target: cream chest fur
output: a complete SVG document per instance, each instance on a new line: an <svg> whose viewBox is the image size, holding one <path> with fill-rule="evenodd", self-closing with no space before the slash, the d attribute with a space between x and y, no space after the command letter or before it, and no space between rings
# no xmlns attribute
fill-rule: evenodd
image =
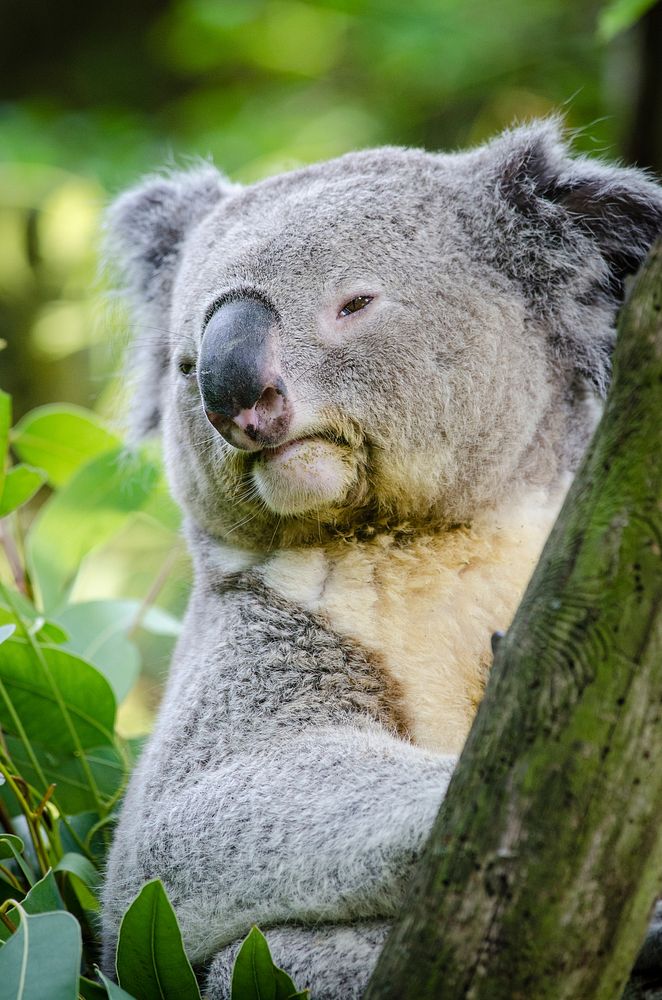
<svg viewBox="0 0 662 1000"><path fill-rule="evenodd" d="M283 597L327 619L333 629L367 648L401 689L412 742L447 754L460 751L482 694L491 659L491 633L508 628L565 494L565 485L551 496L543 491L527 492L516 501L478 517L473 525L399 544L389 535L367 543L341 542L331 547L298 549L277 553L261 567L264 583Z"/></svg>

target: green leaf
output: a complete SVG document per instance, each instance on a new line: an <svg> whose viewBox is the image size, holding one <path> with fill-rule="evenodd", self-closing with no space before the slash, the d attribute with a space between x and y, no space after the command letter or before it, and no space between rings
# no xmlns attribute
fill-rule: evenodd
<svg viewBox="0 0 662 1000"><path fill-rule="evenodd" d="M149 632L156 635L171 636L178 637L182 630L182 622L171 614L158 606L154 606L149 608L141 620L140 627Z"/></svg>
<svg viewBox="0 0 662 1000"><path fill-rule="evenodd" d="M39 617L35 622L36 630L32 630L32 634L42 643L48 643L60 645L66 643L69 637L67 633L55 623Z"/></svg>
<svg viewBox="0 0 662 1000"><path fill-rule="evenodd" d="M622 31L630 27L643 17L645 13L653 7L657 0L613 0L601 10L598 19L598 37L605 42L609 41Z"/></svg>
<svg viewBox="0 0 662 1000"><path fill-rule="evenodd" d="M7 736L6 740L9 752L22 776L40 793L51 783L56 783L55 801L60 809L72 815L93 810L98 802L79 758L74 752L48 753L47 748L33 741L32 745L45 780L45 785L20 740L12 736ZM104 807L120 791L125 779L125 769L121 755L112 747L98 747L87 750L84 756Z"/></svg>
<svg viewBox="0 0 662 1000"><path fill-rule="evenodd" d="M95 414L80 407L58 405L43 406L31 411L18 422L11 435L12 447L22 460L45 470L50 485L57 487L64 485L81 466L101 454L119 446L119 439L107 429Z"/></svg>
<svg viewBox="0 0 662 1000"><path fill-rule="evenodd" d="M11 423L11 396L0 389L0 497L2 494L4 485L9 437L9 430Z"/></svg>
<svg viewBox="0 0 662 1000"><path fill-rule="evenodd" d="M97 970L99 977L106 988L107 994L109 1000L134 1000L134 997L112 981L99 970Z"/></svg>
<svg viewBox="0 0 662 1000"><path fill-rule="evenodd" d="M34 914L65 910L65 906L57 886L52 869L33 885L20 904L28 914ZM3 923L0 927L0 939L5 940L11 935L8 929ZM8 914L11 919L15 920L16 909L12 907Z"/></svg>
<svg viewBox="0 0 662 1000"><path fill-rule="evenodd" d="M79 853L79 840L89 849L95 859L102 863L106 852L106 845L103 834L103 825L100 821L100 815L94 811L88 811L69 816L67 826L60 820L58 824L59 835L64 853Z"/></svg>
<svg viewBox="0 0 662 1000"><path fill-rule="evenodd" d="M74 874L86 885L91 889L95 889L99 886L101 877L99 872L88 858L75 852L68 852L60 859L55 868L56 871L63 871Z"/></svg>
<svg viewBox="0 0 662 1000"><path fill-rule="evenodd" d="M62 604L75 579L82 559L91 551L112 537L124 524L129 516L143 507L161 476L160 466L137 453L129 453L121 448L99 456L78 470L67 484L45 504L29 531L27 549L32 578L38 583L43 604L46 609L53 609Z"/></svg>
<svg viewBox="0 0 662 1000"><path fill-rule="evenodd" d="M9 858L14 856L16 851L22 853L24 849L24 843L22 839L15 835L3 833L0 837L0 858Z"/></svg>
<svg viewBox="0 0 662 1000"><path fill-rule="evenodd" d="M0 644L8 639L9 639L16 629L16 625L12 623L0 626Z"/></svg>
<svg viewBox="0 0 662 1000"><path fill-rule="evenodd" d="M0 497L0 517L4 517L31 499L45 481L46 477L42 470L21 464L10 468L5 476L3 491Z"/></svg>
<svg viewBox="0 0 662 1000"><path fill-rule="evenodd" d="M267 941L258 928L254 926L245 939L236 957L232 977L232 1000L288 1000L293 996L307 997L308 990L298 994L296 987L290 977L273 963Z"/></svg>
<svg viewBox="0 0 662 1000"><path fill-rule="evenodd" d="M7 834L3 834L0 838L0 859L11 858L15 860L30 886L34 886L37 880L23 856L25 848L23 840L18 836Z"/></svg>
<svg viewBox="0 0 662 1000"><path fill-rule="evenodd" d="M73 722L78 739L83 749L113 744L113 733L115 714L115 699L108 681L89 663L59 647L41 646L45 667L36 657L31 646L24 640L13 638L8 641L0 665L0 679L10 697L14 708L28 736L37 743L47 744L52 750L73 750L78 747L69 729L59 700L54 692L56 688L68 715ZM0 696L0 719L4 730L16 735L16 728Z"/></svg>
<svg viewBox="0 0 662 1000"><path fill-rule="evenodd" d="M99 872L89 859L77 852L67 852L59 861L55 867L55 871L64 872L73 877L72 882L72 888L76 895L80 904L84 909L94 911L98 910L100 906L96 893L100 883L101 877Z"/></svg>
<svg viewBox="0 0 662 1000"><path fill-rule="evenodd" d="M69 635L64 647L90 661L106 677L113 688L117 702L122 701L137 679L140 669L140 655L137 647L127 634L133 627L141 611L141 602L134 600L100 600L69 604L58 615L58 620ZM140 620L140 628L157 635L177 636L181 631L181 622L159 607L152 607L147 610Z"/></svg>
<svg viewBox="0 0 662 1000"><path fill-rule="evenodd" d="M114 741L115 698L107 680L87 662L58 647L40 646L42 662L25 639L13 638L4 644L0 665L0 724L4 730L9 751L24 778L43 794L48 784L55 781L58 806L71 813L93 809L97 803L86 770L86 762L103 798L114 795L123 780L123 769Z"/></svg>
<svg viewBox="0 0 662 1000"><path fill-rule="evenodd" d="M79 979L79 993L83 1000L107 1000L109 994L105 988L100 984L81 976Z"/></svg>
<svg viewBox="0 0 662 1000"><path fill-rule="evenodd" d="M160 880L153 880L144 886L125 914L121 924L117 952L117 971L120 985L144 1000L200 1000L200 991L189 961L184 951L181 934L176 917Z"/></svg>
<svg viewBox="0 0 662 1000"><path fill-rule="evenodd" d="M126 634L133 624L140 608L139 601L100 600L67 605L58 616L58 620L68 633L69 639L65 647L92 662L104 675L112 686L118 703L123 699L136 681L140 668L140 656L137 648Z"/></svg>
<svg viewBox="0 0 662 1000"><path fill-rule="evenodd" d="M75 875L91 890L96 890L100 883L101 877L99 872L88 858L83 855L73 852L67 852L59 861L55 867L55 871L63 871Z"/></svg>
<svg viewBox="0 0 662 1000"><path fill-rule="evenodd" d="M273 969L276 982L276 996L277 1000L288 1000L293 997L299 995L297 989L292 980L286 972L280 968L274 965ZM308 991L303 992L307 994Z"/></svg>
<svg viewBox="0 0 662 1000"><path fill-rule="evenodd" d="M41 642L61 644L67 640L68 636L58 624L45 619L37 613L36 609L32 609L24 614L23 610L19 609L24 617L28 619L28 627L30 634ZM14 612L5 606L0 597L0 625L10 624L14 626L17 638L26 638L26 632L23 626L23 622L19 620ZM19 604L18 598L24 596L14 591L12 597L15 603Z"/></svg>
<svg viewBox="0 0 662 1000"><path fill-rule="evenodd" d="M64 910L65 907L52 870L50 870L29 890L22 903L23 908L30 914L44 913L59 910Z"/></svg>
<svg viewBox="0 0 662 1000"><path fill-rule="evenodd" d="M16 931L0 950L0 1000L44 1000L45 996L50 1000L76 1000L82 947L80 926L71 914L64 912L30 915L20 907L21 915L20 924Z"/></svg>

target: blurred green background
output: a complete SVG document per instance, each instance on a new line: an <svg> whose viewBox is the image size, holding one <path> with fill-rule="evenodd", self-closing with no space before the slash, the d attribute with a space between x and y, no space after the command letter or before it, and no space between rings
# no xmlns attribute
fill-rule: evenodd
<svg viewBox="0 0 662 1000"><path fill-rule="evenodd" d="M48 401L65 400L93 408L113 422L121 420L121 356L127 333L115 311L109 308L96 272L100 212L108 198L146 171L208 155L235 180L244 181L362 147L385 143L451 148L476 143L516 120L562 110L580 148L662 171L662 4L644 0L618 0L608 5L582 0L257 0L118 0L113 4L39 3L34 0L2 0L0 7L0 340L0 385L14 396L15 417ZM176 540L175 518L138 518L82 569L77 585L79 598L142 597L159 581L158 602L178 613L185 602L187 569ZM128 729L147 726L156 685L168 659L169 641L153 638L143 653L147 668Z"/></svg>

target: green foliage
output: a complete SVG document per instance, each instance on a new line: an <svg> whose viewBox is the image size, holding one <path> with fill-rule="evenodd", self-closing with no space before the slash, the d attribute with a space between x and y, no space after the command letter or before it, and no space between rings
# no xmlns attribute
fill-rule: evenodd
<svg viewBox="0 0 662 1000"><path fill-rule="evenodd" d="M20 922L17 929L0 951L0 1000L43 1000L46 989L49 1000L72 1000L76 998L82 945L80 927L72 915L66 912L37 913L31 916L24 907L17 905L16 909L20 914Z"/></svg>
<svg viewBox="0 0 662 1000"><path fill-rule="evenodd" d="M298 1000L306 1000L309 994L307 990L299 992L290 977L281 969L274 965L266 940L257 927L253 927L238 952L233 970L232 987L233 1000Z"/></svg>
<svg viewBox="0 0 662 1000"><path fill-rule="evenodd" d="M608 41L619 33L635 24L647 11L653 7L657 0L612 0L601 11L598 23L599 36L604 41Z"/></svg>
<svg viewBox="0 0 662 1000"><path fill-rule="evenodd" d="M49 405L33 410L17 423L11 436L12 448L22 461L40 467L46 474L49 484L56 487L64 485L83 464L100 454L119 446L120 440L105 428L99 418L90 412L74 406L63 407Z"/></svg>
<svg viewBox="0 0 662 1000"><path fill-rule="evenodd" d="M117 533L129 516L142 508L157 484L160 474L158 466L145 455L127 452L121 446L96 456L78 469L62 489L57 492L37 517L28 538L27 552L31 571L39 589L44 609L49 610L57 609L65 600L72 586L82 560L93 549Z"/></svg>
<svg viewBox="0 0 662 1000"><path fill-rule="evenodd" d="M24 464L19 464L10 469L4 477L3 490L0 496L0 517L4 517L31 499L46 479L46 475L43 471Z"/></svg>
<svg viewBox="0 0 662 1000"><path fill-rule="evenodd" d="M181 935L173 909L159 880L153 880L144 886L123 917L118 943L116 965L120 985L145 1000L200 1000L200 991L192 969L184 950Z"/></svg>
<svg viewBox="0 0 662 1000"><path fill-rule="evenodd" d="M0 524L0 1000L22 998L141 1000L200 1000L200 990L183 947L176 916L159 880L145 884L123 918L117 951L118 986L97 972L100 880L117 810L134 758L134 745L117 733L117 706L133 686L141 663L136 637L149 633L172 641L179 631L178 619L152 603L169 574L162 569L141 599L74 600L82 562L138 517L154 519L162 532L173 523L171 508L162 509L164 490L159 460L147 451L128 453L98 417L79 408L43 407L26 415L12 430L9 396L0 392L0 488L7 501ZM303 998L287 975L273 965L265 940L254 928L238 958L232 1000ZM10 465L9 446L15 456L40 464L31 476L22 463Z"/></svg>

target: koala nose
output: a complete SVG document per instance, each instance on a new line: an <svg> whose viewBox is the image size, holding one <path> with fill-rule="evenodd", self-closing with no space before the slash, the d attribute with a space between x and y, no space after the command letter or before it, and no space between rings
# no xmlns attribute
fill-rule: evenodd
<svg viewBox="0 0 662 1000"><path fill-rule="evenodd" d="M285 439L291 420L291 406L277 359L278 318L274 309L259 299L247 298L225 302L212 315L204 332L198 368L200 389L204 408L209 421L228 443L245 450L257 450L266 446L276 446Z"/></svg>

